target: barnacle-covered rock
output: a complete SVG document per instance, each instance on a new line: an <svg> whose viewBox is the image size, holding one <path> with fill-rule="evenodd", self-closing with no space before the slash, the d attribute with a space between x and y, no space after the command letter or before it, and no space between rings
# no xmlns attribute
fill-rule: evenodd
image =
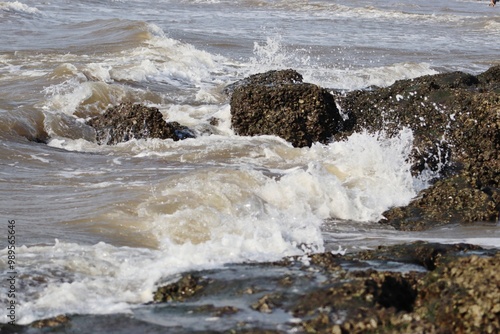
<svg viewBox="0 0 500 334"><path fill-rule="evenodd" d="M353 131L385 132L388 136L396 135L404 127L412 129L414 137L412 154L409 158L412 164L412 172L416 176L424 171L433 172L436 177L432 186L424 191L406 207L393 208L382 214L387 218L381 222L403 230L419 230L442 224L453 222L467 223L479 221L494 221L499 218L500 206L500 93L500 66L496 66L477 76L460 72L456 72L425 76L410 80L398 81L390 87L374 89L367 91L354 91L340 97L339 104L343 110L355 114L356 122L351 131L338 132L335 136L336 140L346 139Z"/></svg>
<svg viewBox="0 0 500 334"><path fill-rule="evenodd" d="M183 301L192 297L205 288L208 283L206 280L201 277L194 275L190 274L186 274L180 279L176 282L160 287L156 291L153 298L155 302L160 302Z"/></svg>
<svg viewBox="0 0 500 334"><path fill-rule="evenodd" d="M145 106L140 104L123 103L116 106L108 108L104 113L90 119L87 123L95 129L96 133L96 141L100 144L115 144L133 139L145 139L149 138L170 139L177 140L194 137L194 133L190 129L175 122L166 122L158 108Z"/></svg>
<svg viewBox="0 0 500 334"><path fill-rule="evenodd" d="M334 134L348 126L347 117L340 114L336 106L334 97L325 89L313 84L301 82L301 75L287 72L276 71L265 73L257 77L251 77L236 85L231 96L231 121L232 127L237 134L246 136L263 135L275 135L285 139L297 147L311 146L315 142L328 143Z"/></svg>

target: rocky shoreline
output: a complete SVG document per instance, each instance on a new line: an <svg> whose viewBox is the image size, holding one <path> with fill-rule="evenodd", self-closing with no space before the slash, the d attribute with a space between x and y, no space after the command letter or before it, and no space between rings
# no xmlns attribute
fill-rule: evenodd
<svg viewBox="0 0 500 334"><path fill-rule="evenodd" d="M246 135L273 134L282 137L296 146L309 146L314 142L328 143L332 138L337 141L344 140L354 132L367 131L373 133L382 133L386 136L396 136L404 128L411 128L414 137L413 150L410 159L414 176L424 172L434 174L434 183L405 207L388 209L380 223L390 225L399 230L421 230L449 223L471 223L479 221L497 221L500 216L500 66L496 66L477 76L461 72L456 72L425 76L415 79L401 80L386 88L374 88L344 93L337 92L334 105L324 95L324 89L303 83L301 75L291 70L270 72L253 76L236 86L231 96L231 109L232 123L237 133Z"/></svg>
<svg viewBox="0 0 500 334"><path fill-rule="evenodd" d="M305 258L288 258L267 266L299 267L302 272L307 273L308 287L304 289L303 277L286 274L265 286L258 286L253 280L247 280L238 293L256 294L256 299L247 307L262 313L272 313L278 308L293 316L297 325L292 327L300 332L311 333L471 333L475 332L494 333L500 329L500 276L496 269L500 261L500 252L483 250L479 247L465 244L446 245L417 242L411 244L383 247L370 251L344 256L327 253L314 254ZM155 302L183 302L189 299L203 300L207 293L215 293L213 286L219 285L232 286L234 282L219 282L203 272L186 274L179 281L158 289L155 295ZM367 265L366 261L395 262L401 264L414 264L429 270L404 272L369 269L348 269ZM239 312L238 308L230 305L213 310L220 316ZM305 290L304 294L292 292Z"/></svg>
<svg viewBox="0 0 500 334"><path fill-rule="evenodd" d="M497 333L500 328L500 276L497 269L500 262L500 250L487 250L477 246L466 244L445 245L421 242L393 246L382 246L374 250L344 255L333 254L329 252L288 258L272 263L245 264L231 265L226 268L186 273L175 281L158 288L154 295L154 302L144 306L153 309L158 317L173 317L180 308L183 314L197 316L201 319L213 319L224 323L223 329L198 331L172 327L158 326L130 316L124 316L131 326L146 326L151 332L202 333L441 333ZM99 325L107 316L62 315L55 318L37 321L28 326L0 325L3 333L35 333L39 330L54 333L78 333L83 319L92 316Z"/></svg>
<svg viewBox="0 0 500 334"><path fill-rule="evenodd" d="M379 223L390 225L399 230L422 230L450 223L473 223L479 221L495 222L500 218L500 66L496 66L477 76L461 72L456 72L425 76L414 79L401 80L386 88L371 87L370 89L341 93L303 82L302 75L293 70L272 71L254 75L227 86L225 92L230 100L231 110L231 123L235 133L246 136L263 135L277 135L298 147L309 146L316 142L322 143L343 140L355 132L365 131L383 134L390 137L398 135L403 128L411 128L414 137L413 150L410 159L413 174L430 173L434 176L434 183L422 192L407 206L389 209L382 215L386 218ZM108 109L100 115L90 119L87 123L96 132L96 142L103 144L114 144L132 139L155 138L179 140L196 137L195 131L175 122L166 122L158 109L130 103L125 103Z"/></svg>
<svg viewBox="0 0 500 334"><path fill-rule="evenodd" d="M224 269L187 273L156 291L151 308L185 307L190 312L224 320L231 325L218 332L237 333L283 333L291 331L307 333L496 333L500 331L500 249L488 249L466 244L447 245L416 242L393 246L382 246L374 250L338 256L329 252L294 258L288 258L272 263L230 265ZM231 102L232 123L236 133L243 135L276 134L298 147L344 139L356 131L383 132L388 136L396 136L403 127L411 128L414 135L414 149L410 158L414 175L430 170L435 178L434 183L405 207L388 209L380 223L402 230L421 230L450 223L498 222L500 208L500 65L477 76L456 72L399 81L387 88L370 87L366 90L331 94L327 89L302 82L302 75L292 70L274 71L254 76L227 87L226 92ZM124 104L110 109L86 123L95 129L97 143L112 144L133 138L170 138L177 140L196 137L194 131L176 123L167 123L157 109L131 104ZM32 333L41 328L54 333L71 332L80 316L65 315L60 317L36 322L28 326L0 325L2 333Z"/></svg>

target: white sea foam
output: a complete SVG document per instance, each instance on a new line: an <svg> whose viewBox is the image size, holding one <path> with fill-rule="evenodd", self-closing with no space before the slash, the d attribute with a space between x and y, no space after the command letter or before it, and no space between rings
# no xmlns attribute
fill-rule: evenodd
<svg viewBox="0 0 500 334"><path fill-rule="evenodd" d="M300 50L290 51L285 48L281 36L275 35L266 39L266 43L260 44L256 42L254 45L254 56L250 60L251 67L244 67L241 71L243 76L245 75L278 69L291 68L297 69L303 76L305 82L310 82L320 86L344 90L351 90L360 89L372 86L386 87L392 84L397 80L410 79L425 75L437 74L438 72L432 68L429 63L397 63L385 66L379 66L360 68L356 69L349 66L346 69L344 63L334 67L330 66L316 65L310 64L310 58L307 53Z"/></svg>
<svg viewBox="0 0 500 334"><path fill-rule="evenodd" d="M25 4L18 1L13 1L15 2L0 2L0 11L18 12L21 13L36 14L40 12L37 8L33 7L31 7Z"/></svg>
<svg viewBox="0 0 500 334"><path fill-rule="evenodd" d="M96 216L96 220L105 221L108 228L115 226L122 237L137 235L153 240L156 249L121 248L102 243L92 246L59 243L53 246L23 248L19 255L25 272L32 278L34 272L45 277L45 283L28 287L19 304L20 323L64 313L109 313L130 311L135 305L151 300L153 290L158 283L171 275L188 270L214 267L233 262L274 260L284 256L324 250L321 226L326 218L337 218L363 221L380 219L383 211L392 205L405 205L415 194L413 181L406 159L411 148L412 132L404 129L399 136L389 139L382 135L356 134L345 141L323 145L317 144L309 148L295 148L281 139L272 136L242 137L228 135L210 136L178 142L155 140L134 141L101 149L134 155L138 159L151 158L197 164L206 164L204 168L178 170L175 174L169 173L149 188L148 195L124 203L123 210L115 209ZM140 188L149 185L136 184Z"/></svg>
<svg viewBox="0 0 500 334"><path fill-rule="evenodd" d="M437 74L438 72L431 67L429 63L398 63L387 66L383 66L359 69L333 69L320 74L316 77L311 78L311 82L321 83L327 87L345 90L350 90L361 89L372 86L385 87L391 85L397 80L410 79L425 75Z"/></svg>
<svg viewBox="0 0 500 334"><path fill-rule="evenodd" d="M18 247L16 254L17 260L23 265L18 267L18 273L26 285L19 288L24 292L17 298L17 323L26 324L38 319L50 317L60 314L105 314L130 311L135 305L151 301L155 287L171 275L189 270L218 267L229 262L275 260L287 255L300 254L300 250L292 240L307 241L307 230L316 228L304 226L306 222L300 222L304 228L293 231L293 223L281 226L285 222L259 221L256 217L240 220L234 227L231 217L214 222L207 221L203 211L196 215L197 210L193 209L191 223L196 223L194 218L204 218L215 230L206 232L209 239L204 241L179 243L173 241L166 235L168 227L186 228L186 234L190 233L189 228L182 219L182 213L178 213L169 224L164 217L157 215L151 227L156 230L150 232L164 237L159 250L122 247L116 247L102 243L90 246L58 242L53 246ZM6 248L0 252L0 267L5 270ZM317 232L313 232L314 238L321 238ZM317 252L322 247L314 247ZM199 229L201 224L192 229ZM146 219L141 216L136 219Z"/></svg>
<svg viewBox="0 0 500 334"><path fill-rule="evenodd" d="M406 129L393 139L358 132L345 141L297 149L277 136L236 137L230 126L230 107L221 87L253 73L291 67L303 74L304 80L324 87L350 90L376 85L385 87L396 80L437 73L434 68L459 69L490 66L497 48L488 32L499 31L493 15L470 11L457 12L446 9L432 15L430 0L421 8L414 4L387 8L385 2L371 4L375 7L338 5L331 1L209 1L152 2L144 1L95 1L93 11L82 11L83 5L76 1L59 4L41 2L34 8L17 1L0 2L1 22L6 32L5 54L0 55L2 85L8 89L4 106L31 125L32 107L45 111L44 128L51 137L49 145L1 143L17 150L3 156L5 168L18 168L15 181L3 176L4 185L20 196L9 197L10 208L19 214L20 240L32 246L18 248L19 273L18 322L22 324L60 314L76 314L128 312L151 299L156 285L175 279L179 273L247 261L268 261L294 254L302 255L305 262L309 251L363 249L384 244L421 239L446 243L463 241L498 247L498 227L476 234L466 230L461 236L449 233L412 234L386 230L374 223L388 207L406 204L426 184L424 179L412 179L407 160L413 135ZM194 140L133 140L113 146L98 145L85 135L82 119L121 101L135 101L157 106L169 119L190 126L200 135ZM29 38L13 38L22 30L35 26L39 30ZM346 229L326 230L331 221L348 221ZM0 272L7 273L6 249L0 251ZM146 12L151 22L162 22L162 27L141 22ZM6 299L6 285L0 285L0 300ZM26 195L18 186L33 184ZM476 52L480 46L491 45L480 56ZM54 237L64 238L65 242L49 244ZM220 120L217 126L208 124L212 116ZM83 153L67 153L54 147ZM239 28L227 30L228 23ZM408 33L407 26L419 28ZM60 27L75 27L66 32Z"/></svg>
<svg viewBox="0 0 500 334"><path fill-rule="evenodd" d="M181 43L180 41L167 37L163 31L156 25L150 24L148 28L151 34L151 38L147 42L148 48L140 47L133 50L127 50L120 59L123 65L117 64L112 64L113 68L111 72L111 77L116 80L122 80L145 81L149 80L164 81L175 86L199 86L201 82L212 79L212 72L220 71L220 67L217 63L218 60L223 61L223 58L198 49L189 44Z"/></svg>
<svg viewBox="0 0 500 334"><path fill-rule="evenodd" d="M55 246L18 247L16 255L19 262L24 264L18 268L19 275L23 275L26 286L22 287L23 293L18 295L17 315L19 324L26 324L38 319L68 313L85 313L104 314L128 311L133 304L151 300L153 286L161 276L176 273L184 263L184 270L194 265L200 264L195 257L182 263L181 255L164 257L160 252L144 249L118 248L102 243L92 246L88 246L56 242ZM6 249L0 253L6 255Z"/></svg>
<svg viewBox="0 0 500 334"><path fill-rule="evenodd" d="M308 160L307 169L294 170L283 177L278 181L267 185L264 190L265 198L285 210L312 210L319 218L338 218L359 221L375 221L381 218L381 213L389 207L407 204L415 195L414 184L409 170L410 166L406 159L410 151L413 138L410 130L403 130L399 137L389 139L374 136L364 133L352 135L346 142L336 142L326 146L317 144L299 158L304 162Z"/></svg>
<svg viewBox="0 0 500 334"><path fill-rule="evenodd" d="M484 25L484 29L488 32L486 33L490 33L493 35L500 32L500 22L497 20L488 20Z"/></svg>

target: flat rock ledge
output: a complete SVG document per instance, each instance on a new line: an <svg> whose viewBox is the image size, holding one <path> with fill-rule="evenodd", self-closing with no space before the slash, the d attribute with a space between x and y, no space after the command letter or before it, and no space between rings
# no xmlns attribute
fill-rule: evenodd
<svg viewBox="0 0 500 334"><path fill-rule="evenodd" d="M194 132L187 127L183 126L176 122L166 122L158 108L145 106L141 104L123 103L109 108L103 113L90 119L87 124L95 129L97 143L105 145L111 145L128 141L132 139L144 139L153 138L178 140L195 137Z"/></svg>

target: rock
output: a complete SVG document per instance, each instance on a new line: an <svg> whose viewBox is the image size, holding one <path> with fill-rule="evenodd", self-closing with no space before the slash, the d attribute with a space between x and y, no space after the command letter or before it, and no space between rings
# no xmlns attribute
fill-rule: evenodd
<svg viewBox="0 0 500 334"><path fill-rule="evenodd" d="M262 313L272 313L274 308L281 306L283 297L282 294L278 293L271 293L273 294L269 294L265 295L261 298L255 303L251 305L251 308L258 311Z"/></svg>
<svg viewBox="0 0 500 334"><path fill-rule="evenodd" d="M176 282L158 288L154 294L153 298L155 302L164 302L179 301L183 301L196 295L205 288L208 283L209 282L201 277L189 274L186 274L180 279Z"/></svg>
<svg viewBox="0 0 500 334"><path fill-rule="evenodd" d="M499 210L498 206L499 198L495 198L471 183L462 175L458 175L437 182L428 189L423 190L408 206L400 208L395 208L388 210L384 213L386 220L380 221L384 224L388 224L400 230L410 230L415 231L422 230L444 224L457 222L466 223L470 223L480 221L494 221L497 219ZM498 194L498 187L494 190Z"/></svg>
<svg viewBox="0 0 500 334"><path fill-rule="evenodd" d="M233 306L227 306L217 307L211 304L207 304L209 305L203 305L199 307L195 310L197 313L210 313L213 317L218 317L236 314L241 310Z"/></svg>
<svg viewBox="0 0 500 334"><path fill-rule="evenodd" d="M423 267L429 270L433 270L449 258L454 257L458 254L465 254L476 251L481 251L487 254L488 252L478 246L469 244L454 244L450 245L417 241L412 243L388 246L379 246L376 250L363 251L358 253L348 254L343 258L353 261L355 260L370 261L376 260L379 261L395 261L401 263L415 264Z"/></svg>
<svg viewBox="0 0 500 334"><path fill-rule="evenodd" d="M447 328L450 333L496 333L500 328L500 276L497 271L500 263L500 254L490 257L479 257L475 255L458 259L428 274L417 286L420 291L415 311L421 318L434 320L437 328Z"/></svg>
<svg viewBox="0 0 500 334"><path fill-rule="evenodd" d="M342 109L355 115L356 123L350 131L338 132L335 136L336 140L343 140L353 132L365 130L372 132L384 131L389 136L394 136L404 127L412 128L414 136L414 148L410 158L412 163L412 174L417 175L425 170L433 171L437 177L431 187L420 194L409 206L402 208L393 208L383 214L388 219L382 222L404 230L418 230L451 222L495 221L499 217L500 207L500 161L499 157L500 141L500 66L496 66L477 76L459 72L425 76L410 80L402 80L389 87L376 89L369 91L356 91L348 93L338 100Z"/></svg>
<svg viewBox="0 0 500 334"><path fill-rule="evenodd" d="M115 144L133 139L145 139L149 138L172 139L175 141L187 138L193 138L194 134L190 129L175 122L166 122L163 118L162 114L156 107L147 107L141 104L124 103L109 108L102 114L89 120L87 124L93 127L96 132L96 139L99 144Z"/></svg>
<svg viewBox="0 0 500 334"><path fill-rule="evenodd" d="M33 322L30 326L37 329L46 328L61 327L66 324L70 322L70 318L68 316L64 315L60 315L52 318L46 319L45 319Z"/></svg>
<svg viewBox="0 0 500 334"><path fill-rule="evenodd" d="M234 83L230 84L224 88L224 92L229 96L231 96L235 89L242 86L249 85L272 85L290 83L302 83L303 79L302 75L296 71L291 69L277 71L275 70L262 73L255 74Z"/></svg>
<svg viewBox="0 0 500 334"><path fill-rule="evenodd" d="M166 319L171 316L194 321L200 319L204 326L200 333L288 333L292 332L323 333L498 333L500 328L500 276L497 271L500 260L500 249L485 250L478 246L464 244L448 245L420 242L382 247L342 256L330 252L290 257L272 263L241 263L184 274L179 280L158 289L154 304L148 304L148 311ZM32 333L35 326L45 332L59 332L78 327L84 322L109 324L116 320L106 315L76 316L64 316L35 322L29 326L14 326L0 323L0 333ZM176 332L180 328L177 321L172 323L162 322L163 328L156 328L151 332ZM421 269L408 272L408 263L420 265ZM223 316L216 324L205 320ZM391 271L381 270L386 264L390 264ZM118 318L125 323L135 317ZM144 324L140 323L138 329L144 331Z"/></svg>
<svg viewBox="0 0 500 334"><path fill-rule="evenodd" d="M500 66L494 66L489 69L483 73L478 75L477 77L482 87L481 88L486 91L490 91L498 93L500 93Z"/></svg>
<svg viewBox="0 0 500 334"><path fill-rule="evenodd" d="M246 136L263 135L276 135L290 142L297 147L311 146L315 142L327 143L335 133L344 129L347 125L337 108L333 95L323 88L309 83L303 83L300 74L290 70L284 71L274 71L250 77L235 85L231 98L231 123L234 130L237 134Z"/></svg>
<svg viewBox="0 0 500 334"><path fill-rule="evenodd" d="M353 261L384 259L393 263L415 257L420 261L429 256L433 258L433 268L428 272L413 272L405 273L368 270L345 271L341 269L322 271L321 275L331 277L320 286L305 293L286 309L296 317L305 319L300 323L306 333L425 333L496 333L500 328L500 277L495 269L500 262L500 253L494 250L481 252L480 256L468 254L467 251L479 251L480 247L462 244L454 245L429 244L422 242L418 243L390 246L383 246L376 250L350 254L344 266ZM314 256L331 258L327 252ZM405 251L414 253L408 257Z"/></svg>

